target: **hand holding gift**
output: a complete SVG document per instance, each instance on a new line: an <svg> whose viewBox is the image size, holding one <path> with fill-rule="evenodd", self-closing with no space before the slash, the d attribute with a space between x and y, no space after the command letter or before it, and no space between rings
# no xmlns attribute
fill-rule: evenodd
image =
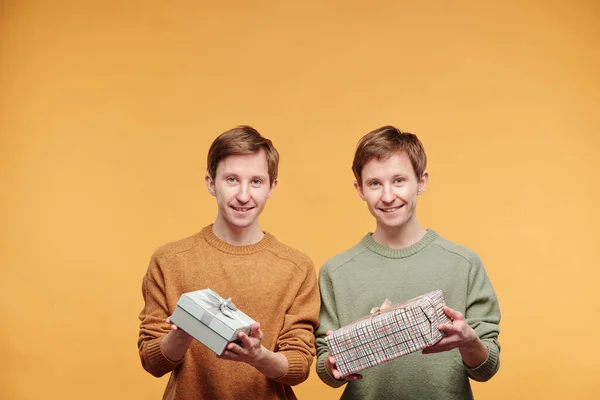
<svg viewBox="0 0 600 400"><path fill-rule="evenodd" d="M238 333L238 337L240 344L233 342L228 344L223 354L218 357L225 359L235 361L240 361L252 364L253 361L261 358L264 347L262 347L262 342L263 334L260 328L260 324L256 322L251 326L249 334L242 332Z"/></svg>
<svg viewBox="0 0 600 400"><path fill-rule="evenodd" d="M183 358L193 339L193 337L176 325L171 323L170 317L166 319L166 323L171 325L171 330L161 342L161 350L166 357L173 362L177 362Z"/></svg>
<svg viewBox="0 0 600 400"><path fill-rule="evenodd" d="M242 332L238 333L239 344L235 342L229 343L220 358L233 361L244 362L252 366L262 373L266 376L273 379L278 378L285 374L288 369L288 360L284 355L270 351L262 345L263 334L260 328L260 324L256 322L251 326L249 334Z"/></svg>
<svg viewBox="0 0 600 400"><path fill-rule="evenodd" d="M469 367L476 367L486 360L488 353L487 346L480 340L476 332L467 324L463 314L444 305L444 313L452 320L451 323L441 324L437 327L440 332L444 333L445 337L438 342L424 349L421 353L428 354L442 352L458 348L465 364Z"/></svg>
<svg viewBox="0 0 600 400"><path fill-rule="evenodd" d="M344 380L351 381L358 380L362 379L362 375L358 374L351 374L346 376L342 376L336 366L335 359L334 355L329 354L326 360L326 367L329 373L333 377L338 380ZM328 336L334 333L332 331L327 331L326 334Z"/></svg>

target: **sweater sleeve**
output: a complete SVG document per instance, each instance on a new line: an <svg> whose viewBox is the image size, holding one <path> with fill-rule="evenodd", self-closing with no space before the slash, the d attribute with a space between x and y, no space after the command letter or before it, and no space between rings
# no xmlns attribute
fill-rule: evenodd
<svg viewBox="0 0 600 400"><path fill-rule="evenodd" d="M283 354L288 359L288 369L286 373L273 381L291 386L299 384L307 379L315 355L314 332L318 324L318 314L320 299L315 270L312 262L307 260L304 271L304 278L292 304L285 315L282 329L277 339L276 352Z"/></svg>
<svg viewBox="0 0 600 400"><path fill-rule="evenodd" d="M145 304L139 315L140 323L138 342L138 348L143 368L155 377L160 377L176 368L182 361L174 362L165 357L161 350L160 345L162 340L170 330L169 326L165 321L169 314L165 293L165 288L163 276L155 253L152 257L146 274L143 279L142 286L142 292Z"/></svg>
<svg viewBox="0 0 600 400"><path fill-rule="evenodd" d="M472 263L472 267L470 275L465 318L467 322L475 331L481 340L485 343L488 348L488 357L483 363L476 367L472 368L465 366L466 371L471 378L477 381L486 381L492 378L499 369L500 361L500 344L498 340L500 316L500 311L497 298L491 283L488 278L480 259L477 257Z"/></svg>
<svg viewBox="0 0 600 400"><path fill-rule="evenodd" d="M329 355L329 349L326 343L325 339L327 331L339 329L340 325L337 317L335 299L331 279L327 268L324 264L320 271L319 282L321 297L321 302L319 327L316 334L317 358L316 370L319 377L323 382L332 387L336 388L343 385L348 381L342 380L336 380L329 372L326 367L326 360Z"/></svg>

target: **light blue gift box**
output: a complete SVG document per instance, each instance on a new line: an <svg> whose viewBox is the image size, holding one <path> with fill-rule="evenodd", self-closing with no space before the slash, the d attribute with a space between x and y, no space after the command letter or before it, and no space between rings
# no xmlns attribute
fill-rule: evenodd
<svg viewBox="0 0 600 400"><path fill-rule="evenodd" d="M251 326L255 321L237 308L230 299L224 299L216 292L209 288L182 294L170 319L176 325L220 356L225 350L228 343L237 340L239 331L249 334Z"/></svg>

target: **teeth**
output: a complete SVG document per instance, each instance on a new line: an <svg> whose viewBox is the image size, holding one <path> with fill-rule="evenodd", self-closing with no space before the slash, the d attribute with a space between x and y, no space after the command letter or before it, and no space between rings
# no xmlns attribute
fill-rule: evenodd
<svg viewBox="0 0 600 400"><path fill-rule="evenodd" d="M384 213L385 212L390 213L395 211L399 209L401 207L393 207L395 208L381 209Z"/></svg>

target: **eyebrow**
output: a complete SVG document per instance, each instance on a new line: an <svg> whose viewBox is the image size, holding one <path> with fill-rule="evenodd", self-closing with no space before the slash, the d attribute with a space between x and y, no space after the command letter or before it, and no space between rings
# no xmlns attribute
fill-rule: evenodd
<svg viewBox="0 0 600 400"><path fill-rule="evenodd" d="M364 182L368 184L374 182L374 181L378 181L380 180L379 178L371 177L372 178L367 178L363 179Z"/></svg>
<svg viewBox="0 0 600 400"><path fill-rule="evenodd" d="M364 177L363 180L366 183L370 183L374 181L385 181L385 179L382 179L378 177ZM394 174L396 175L392 175L390 179L392 180L402 177L400 178L408 179L409 176L406 174Z"/></svg>
<svg viewBox="0 0 600 400"><path fill-rule="evenodd" d="M229 177L235 177L239 179L240 177L240 175L238 173L223 171L223 174L222 174L225 179ZM268 176L269 175L254 175L249 178L251 180L257 179L266 180Z"/></svg>

